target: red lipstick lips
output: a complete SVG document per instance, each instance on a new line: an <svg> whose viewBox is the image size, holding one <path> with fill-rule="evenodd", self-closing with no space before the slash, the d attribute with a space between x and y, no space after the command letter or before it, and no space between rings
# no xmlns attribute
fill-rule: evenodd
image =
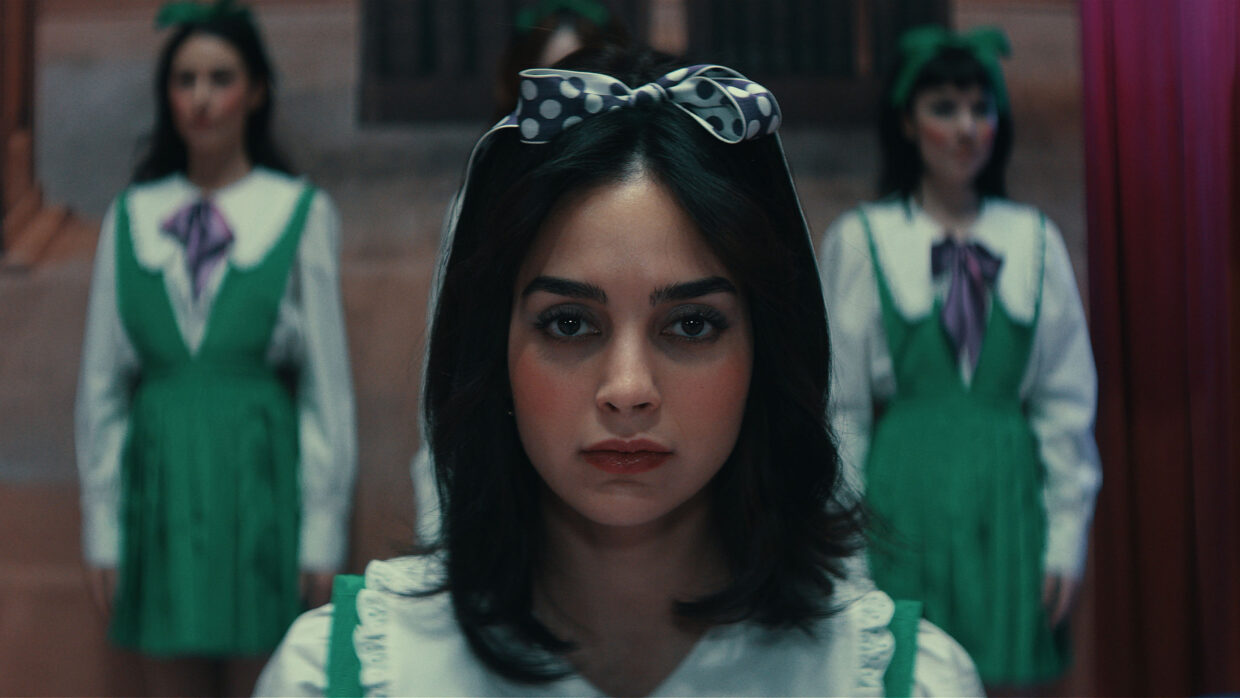
<svg viewBox="0 0 1240 698"><path fill-rule="evenodd" d="M582 450L584 460L602 471L615 474L635 474L649 471L661 466L673 453L667 447L652 441L640 439L631 441L609 440L597 443Z"/></svg>

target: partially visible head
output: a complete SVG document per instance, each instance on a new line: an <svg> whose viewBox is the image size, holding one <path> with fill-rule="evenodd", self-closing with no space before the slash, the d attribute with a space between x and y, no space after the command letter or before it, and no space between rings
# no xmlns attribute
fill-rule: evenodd
<svg viewBox="0 0 1240 698"><path fill-rule="evenodd" d="M271 130L275 81L273 70L257 28L247 10L235 11L176 24L159 55L155 77L156 121L147 152L135 171L134 181L145 181L187 169L191 148L221 146L239 132L247 156L252 164L285 171L290 169L273 141ZM203 101L215 99L208 107Z"/></svg>
<svg viewBox="0 0 1240 698"><path fill-rule="evenodd" d="M543 144L522 144L517 128L495 133L474 160L434 316L423 405L445 507L443 530L457 615L478 654L500 672L530 678L530 669L478 632L487 624L515 628L528 641L538 640L528 606L529 583L543 550L544 481L557 498L598 523L635 524L667 513L686 501L705 502L732 575L730 587L681 607L681 612L713 623L748 618L773 625L801 624L820 612L856 532L852 510L834 503L840 464L826 423L829 353L826 319L814 257L793 184L774 135L728 144L664 99L590 117ZM649 436L702 457L694 481L667 483L680 494L629 509L616 499L574 504L543 466L599 439ZM561 68L609 74L636 88L681 66L648 51L579 53ZM552 343L549 337L570 336L601 326L613 329L607 343ZM570 445L536 442L555 418L569 422L564 439L589 438ZM557 279L597 286L609 299L565 297ZM685 342L683 336L718 330L718 341L708 344Z"/></svg>
<svg viewBox="0 0 1240 698"><path fill-rule="evenodd" d="M500 59L496 75L494 120L498 120L512 111L517 102L518 74L524 68L549 67L580 48L595 49L605 46L623 47L629 44L629 32L618 16L603 2L596 0L542 0L518 13L506 49Z"/></svg>
<svg viewBox="0 0 1240 698"><path fill-rule="evenodd" d="M1009 103L998 65L999 52L992 52L988 44L978 49L976 36L983 33L1005 50L1007 41L995 30L986 29L959 36L933 27L921 27L905 36L941 36L941 42L910 46L905 40L899 60L887 79L880 108L879 125L883 155L878 194L908 196L916 190L924 177L930 176L970 185L980 196L1006 196L1005 172L1014 137Z"/></svg>

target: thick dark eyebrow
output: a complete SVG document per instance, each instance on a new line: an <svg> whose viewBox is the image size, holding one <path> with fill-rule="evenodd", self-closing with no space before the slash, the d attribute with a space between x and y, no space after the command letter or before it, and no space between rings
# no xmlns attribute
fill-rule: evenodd
<svg viewBox="0 0 1240 698"><path fill-rule="evenodd" d="M521 293L521 297L525 298L537 291L542 291L568 297L595 301L604 305L607 301L607 296L601 288L592 284L556 277L539 276L532 280Z"/></svg>
<svg viewBox="0 0 1240 698"><path fill-rule="evenodd" d="M661 303L687 300L719 292L739 294L733 283L723 277L715 276L698 280L670 285L655 290L650 296L650 302L653 307Z"/></svg>

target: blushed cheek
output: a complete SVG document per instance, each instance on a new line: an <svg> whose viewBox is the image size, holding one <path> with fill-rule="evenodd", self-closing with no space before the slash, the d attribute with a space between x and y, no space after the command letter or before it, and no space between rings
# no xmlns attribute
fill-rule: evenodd
<svg viewBox="0 0 1240 698"><path fill-rule="evenodd" d="M245 103L246 93L244 89L238 86L224 91L218 96L217 109L218 113L234 116L245 111Z"/></svg>
<svg viewBox="0 0 1240 698"><path fill-rule="evenodd" d="M175 90L170 90L169 95L169 105L175 119L180 122L190 121L193 116L193 101L192 94Z"/></svg>
<svg viewBox="0 0 1240 698"><path fill-rule="evenodd" d="M574 393L575 384L580 384L564 368L544 362L537 348L527 345L511 347L509 367L514 416L522 444L531 460L537 465L544 465L555 460L560 447L566 444L571 448L573 444L575 418L591 407L583 402L584 398Z"/></svg>
<svg viewBox="0 0 1240 698"><path fill-rule="evenodd" d="M747 356L735 358L714 366L695 383L695 388L682 403L699 427L695 430L715 443L728 444L729 453L739 431L748 394L751 375L751 360Z"/></svg>
<svg viewBox="0 0 1240 698"><path fill-rule="evenodd" d="M945 146L952 142L954 135L954 131L950 127L944 126L932 122L923 126L922 132L922 136L925 142L931 145L940 147Z"/></svg>
<svg viewBox="0 0 1240 698"><path fill-rule="evenodd" d="M551 414L557 411L561 402L567 397L559 384L560 371L556 371L539 360L534 351L528 349L519 352L510 364L510 382L513 395L514 406L524 414L529 415Z"/></svg>

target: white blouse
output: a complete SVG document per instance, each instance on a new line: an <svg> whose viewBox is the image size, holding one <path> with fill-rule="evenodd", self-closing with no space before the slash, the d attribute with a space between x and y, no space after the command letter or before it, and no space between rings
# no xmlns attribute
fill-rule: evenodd
<svg viewBox="0 0 1240 698"><path fill-rule="evenodd" d="M844 610L818 623L813 637L798 630L772 631L748 622L711 628L652 696L746 695L809 696L884 696L883 677L894 651L894 639L888 627L895 606L889 597L873 588L842 585L835 598ZM373 562L367 567L365 587L357 596L359 623L352 636L361 665L361 683L367 696L518 696L529 695L570 696L603 695L578 674L549 684L533 686L511 682L491 672L474 656L456 622L446 593L421 598L409 594L433 584L438 566L424 558L409 557ZM332 605L305 613L294 624L259 679L255 696L324 696ZM924 619L919 626L913 679L915 696L976 696L984 693L972 661L958 643Z"/></svg>
<svg viewBox="0 0 1240 698"><path fill-rule="evenodd" d="M355 416L339 278L339 217L328 195L318 190L310 206L294 266L282 298L266 358L270 365L296 365L300 453L299 474L302 501L300 556L302 569L326 571L341 569L345 560L348 521L356 463ZM94 264L76 406L76 445L81 484L84 556L94 566L116 567L119 555L120 459L128 428L131 379L140 371L139 359L120 318L116 292L115 203L104 218ZM178 327L191 353L198 349L227 264L216 264L197 300L192 295L182 245L158 228L171 214L203 194L181 174L132 187L127 200L131 234L138 263L148 270L161 272ZM260 264L284 231L306 182L265 168L254 168L247 176L209 195L235 234L228 254L231 265L244 269Z"/></svg>
<svg viewBox="0 0 1240 698"><path fill-rule="evenodd" d="M1059 230L1049 220L1045 222L1045 256L1043 260L1042 216L1035 208L1000 199L986 199L969 235L1004 260L994 289L1012 319L1028 324L1038 315L1032 350L1019 392L1047 474L1043 499L1048 518L1047 546L1044 560L1046 572L1079 578L1083 571L1088 531L1102 474L1093 429L1097 397L1097 379L1088 330L1070 261ZM818 256L829 320L832 346L832 420L848 476L859 489L865 487L862 474L872 427L873 408L896 395L896 379L882 323L878 291L865 230L857 211L851 211L829 226ZM910 321L930 314L941 287L931 276L931 247L943 239L946 231L912 201L887 200L862 206L870 225L881 268L899 313ZM1037 312L1039 288L1042 304Z"/></svg>

